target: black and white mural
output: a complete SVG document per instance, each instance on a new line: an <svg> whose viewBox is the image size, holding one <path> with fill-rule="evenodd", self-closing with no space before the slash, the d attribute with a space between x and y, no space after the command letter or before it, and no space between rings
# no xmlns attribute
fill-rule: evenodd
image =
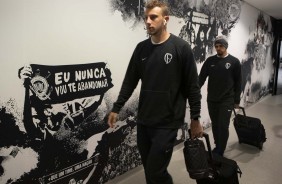
<svg viewBox="0 0 282 184"><path fill-rule="evenodd" d="M106 122L113 103L116 99L131 55L137 43L147 38L143 22L144 4L147 0L137 0L77 1L73 0L23 1L15 3L9 0L1 0L0 5L0 51L0 165L0 183L47 183L58 183L62 184L73 183L104 183L140 165L141 161L136 144L136 117L138 101L139 85L120 113L116 128L109 128ZM273 74L271 51L272 45L272 28L269 16L237 0L167 0L171 8L171 15L168 27L170 32L181 37L191 44L199 70L207 57L215 53L213 49L213 42L216 35L225 34L229 40L229 52L240 59L242 63L243 73L242 98L241 103L246 106L255 103L269 92L269 84ZM202 86L202 120L204 127L209 127L210 123L206 106L206 86ZM179 129L177 143L182 142L185 135L182 129ZM187 107L186 122L185 126L189 126L189 107Z"/></svg>
<svg viewBox="0 0 282 184"><path fill-rule="evenodd" d="M180 31L179 36L188 42L193 50L194 55L197 63L201 63L205 61L207 55L212 54L213 44L214 39L217 35L222 34L228 36L232 29L238 21L241 11L241 7L240 0L188 0L186 1L170 0L165 1L168 3L170 7L171 15L180 18L184 23ZM138 22L142 22L143 21L142 17L144 12L144 4L147 0L136 0L132 1L111 0L111 4L113 9L121 12L122 17L124 21L134 21L133 26L136 26Z"/></svg>
<svg viewBox="0 0 282 184"><path fill-rule="evenodd" d="M22 125L16 125L15 116L9 108L5 107L0 107L1 115L1 148L2 154L7 154L1 157L1 179L3 183L69 183L73 182L82 183L102 183L135 167L140 165L140 160L135 143L134 130L136 124L134 113L137 109L127 109L126 115L121 118L114 129L108 127L105 119L107 116L109 99L103 95L113 86L110 71L107 67L106 63L102 62L98 63L75 65L60 65L54 66L38 65L34 64L19 69L19 77L23 79L25 91L25 98ZM28 159L29 167L18 174L18 178L13 178L6 169L5 165L14 164L20 159ZM20 131L21 126L26 131Z"/></svg>
<svg viewBox="0 0 282 184"><path fill-rule="evenodd" d="M245 106L252 104L256 102L263 97L268 94L271 88L270 84L273 79L273 75L262 74L264 73L268 73L272 74L274 72L270 72L272 69L272 62L268 62L271 61L271 50L272 46L273 38L271 30L271 26L269 17L265 17L260 11L257 18L255 27L250 27L250 33L248 41L245 52L246 57L242 59L242 75L243 81L242 85L241 102L242 105Z"/></svg>

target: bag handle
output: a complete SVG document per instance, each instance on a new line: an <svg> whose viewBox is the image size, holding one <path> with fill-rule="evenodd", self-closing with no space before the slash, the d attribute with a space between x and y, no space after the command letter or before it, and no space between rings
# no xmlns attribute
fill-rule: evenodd
<svg viewBox="0 0 282 184"><path fill-rule="evenodd" d="M240 106L239 109L241 109L243 113L244 116L246 116L245 108ZM233 108L234 115L236 116L237 114L235 110L235 108Z"/></svg>
<svg viewBox="0 0 282 184"><path fill-rule="evenodd" d="M211 147L209 136L207 133L203 132L203 136L205 139L208 151L209 156L211 161L213 160L213 157ZM191 134L191 129L188 129L188 133L191 140L192 139ZM197 139L196 137L195 139Z"/></svg>

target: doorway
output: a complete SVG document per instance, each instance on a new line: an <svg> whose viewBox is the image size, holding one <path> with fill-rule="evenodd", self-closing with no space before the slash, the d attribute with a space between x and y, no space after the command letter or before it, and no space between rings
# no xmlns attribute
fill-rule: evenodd
<svg viewBox="0 0 282 184"><path fill-rule="evenodd" d="M281 39L279 45L280 45L279 54L279 62L276 66L279 68L275 71L277 71L277 82L276 95L282 94L282 46L281 41L282 43Z"/></svg>

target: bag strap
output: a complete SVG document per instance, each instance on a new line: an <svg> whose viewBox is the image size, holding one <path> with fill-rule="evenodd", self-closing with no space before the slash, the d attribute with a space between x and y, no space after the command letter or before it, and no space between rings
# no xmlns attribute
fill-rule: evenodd
<svg viewBox="0 0 282 184"><path fill-rule="evenodd" d="M209 135L207 133L203 132L203 135L206 141L207 146L209 155L211 161L213 161L213 157L210 143Z"/></svg>
<svg viewBox="0 0 282 184"><path fill-rule="evenodd" d="M237 173L241 179L242 173L242 172L239 166L237 164Z"/></svg>

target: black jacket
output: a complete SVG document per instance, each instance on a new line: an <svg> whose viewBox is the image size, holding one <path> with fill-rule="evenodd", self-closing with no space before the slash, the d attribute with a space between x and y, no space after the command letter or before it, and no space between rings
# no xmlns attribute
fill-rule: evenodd
<svg viewBox="0 0 282 184"><path fill-rule="evenodd" d="M118 113L125 103L128 100L138 83L140 78L142 82L138 110L138 122L145 125L162 128L178 128L184 123L184 119L186 110L187 97L189 102L191 118L200 117L201 97L198 81L198 75L196 66L192 52L188 43L172 34L171 34L168 40L160 44L155 45L151 43L150 38L139 43L135 49L130 61L121 89L117 100L114 104L112 111Z"/></svg>
<svg viewBox="0 0 282 184"><path fill-rule="evenodd" d="M229 54L226 58L221 58L216 55L210 57L206 60L201 69L199 77L200 87L203 85L207 77L209 77L208 82L208 93L207 100L208 102L223 103L233 103L238 104L240 103L241 81L241 65L239 60L235 57Z"/></svg>

